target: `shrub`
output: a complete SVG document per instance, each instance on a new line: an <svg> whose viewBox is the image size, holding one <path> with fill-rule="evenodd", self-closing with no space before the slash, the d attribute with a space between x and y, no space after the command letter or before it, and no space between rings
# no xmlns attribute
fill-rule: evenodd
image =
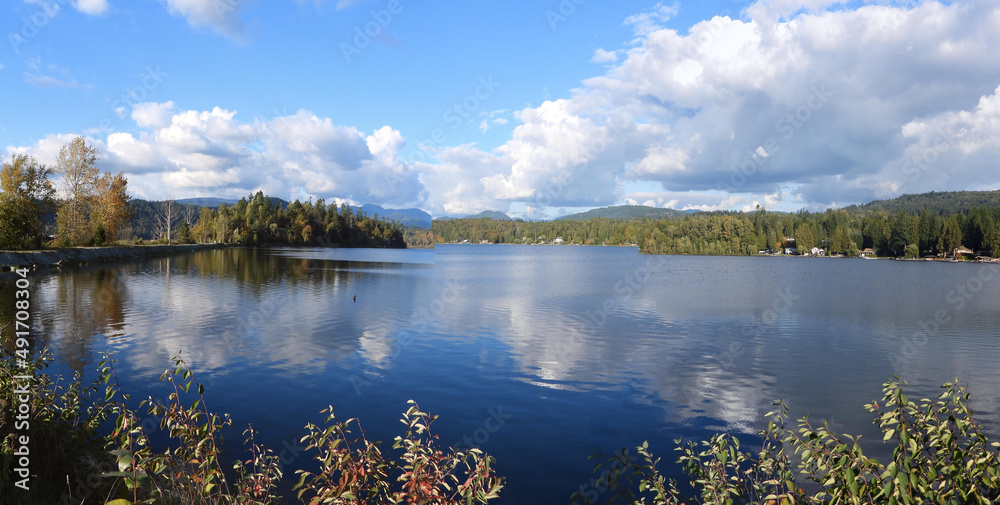
<svg viewBox="0 0 1000 505"><path fill-rule="evenodd" d="M596 482L612 491L608 503L652 503L658 505L689 503L718 504L749 503L770 505L804 503L845 504L877 503L893 505L916 504L992 504L1000 500L1000 443L990 443L973 417L968 389L951 382L943 385L938 399L911 402L903 392L902 382L896 377L883 385L882 406L876 401L865 406L883 433L883 442L895 443L892 460L884 464L863 454L856 436L835 434L827 423L815 428L807 418L799 419L797 431L785 430L786 408L780 401L766 428L760 432L763 442L760 453L741 452L739 440L727 434L715 435L708 441L679 447L680 462L698 496L684 499L676 481L667 481L656 468L660 460L653 457L646 443L636 449L642 459L635 461L627 449L595 467L596 474L606 467ZM793 468L819 489L809 495L796 485ZM597 493L584 491L573 495L573 502L597 503ZM784 448L791 447L797 459L793 466Z"/></svg>
<svg viewBox="0 0 1000 505"><path fill-rule="evenodd" d="M381 503L450 504L483 504L497 497L502 487L502 479L493 475L492 467L494 460L477 449L463 451L439 448L429 427L437 418L421 411L416 403L410 400L411 407L404 413L402 421L407 427L405 435L396 437L393 449L403 451L398 461L385 459L376 443L368 442L356 418L338 423L330 406L325 411L327 428L307 424L308 433L301 442L308 442L306 450L316 452L314 459L320 463L320 473L299 470L298 497L309 499L303 503L346 504ZM353 422L361 435L351 440L350 426Z"/></svg>
<svg viewBox="0 0 1000 505"><path fill-rule="evenodd" d="M21 503L62 503L61 498L74 498L73 504L89 497L103 497L110 487L98 477L113 462L104 451L106 441L98 429L111 412L105 397L97 393L104 376L100 376L92 385L85 386L78 372L70 381L54 380L44 372L54 358L47 348L37 355L17 359L13 356L4 356L0 363L0 464L0 497L18 496ZM20 446L15 440L26 433L15 424L22 420L15 417L23 397L27 397L30 414L27 420L30 426L29 437L30 478L28 491L15 487L15 482L21 478L13 473L17 457L14 453ZM34 375L35 380L17 379L16 376ZM106 369L103 362L98 368ZM26 385L27 393L22 392Z"/></svg>
<svg viewBox="0 0 1000 505"><path fill-rule="evenodd" d="M149 438L135 412L127 408L113 369L109 367L102 377L116 380L108 392L108 399L120 394L115 410L118 415L112 453L117 459L117 470L103 474L116 480L117 501L108 505L124 505L136 503L225 504L273 504L282 500L275 493L282 473L278 458L271 450L255 442L256 431L249 427L244 433L249 457L234 464L237 477L231 486L219 460L219 437L222 429L232 424L229 417L211 413L206 406L203 387L178 355L174 360L175 369L165 371L161 378L174 386L166 402L147 397L139 406L169 434L175 448L160 453L152 450ZM319 464L315 472L299 470L298 497L308 504L411 503L449 505L463 503L485 503L497 497L503 481L492 472L493 458L475 449L464 452L438 448L429 427L437 417L422 412L413 401L402 418L408 429L404 436L396 437L393 449L399 452L398 459L385 458L379 449L380 443L367 441L356 418L341 422L333 415L333 406L326 409L326 426L306 425L307 434L302 439ZM362 436L350 440L353 424Z"/></svg>

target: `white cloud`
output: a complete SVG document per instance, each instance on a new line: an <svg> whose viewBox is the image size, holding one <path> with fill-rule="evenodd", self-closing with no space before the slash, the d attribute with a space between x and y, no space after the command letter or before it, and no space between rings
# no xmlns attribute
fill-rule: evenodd
<svg viewBox="0 0 1000 505"><path fill-rule="evenodd" d="M400 132L386 125L366 135L353 127L336 125L328 118L320 118L306 111L265 121L241 122L235 112L216 107L209 111L175 110L174 102L156 103L138 103L130 116L141 131L137 134L122 132L110 133L105 141L87 138L101 151L100 168L113 172L123 171L129 177L130 187L138 197L156 199L171 194L175 197L198 196L241 197L258 190L286 199L313 196L359 203L373 203L394 206L414 206L422 204L426 197L412 165L401 161L399 153L406 143ZM53 164L60 148L75 135L51 135L28 147L8 147L7 152L32 152L44 163Z"/></svg>
<svg viewBox="0 0 1000 505"><path fill-rule="evenodd" d="M108 135L106 163L139 176L134 186L150 197L200 191L201 195L239 196L260 188L276 196L305 194L400 206L417 204L437 214L461 215L488 209L520 209L543 216L551 209L636 202L699 209L806 206L820 208L919 191L996 188L1000 182L994 163L1000 153L1000 59L988 57L1000 51L1000 6L986 0L947 4L928 0L912 7L868 4L849 8L833 0L761 0L747 9L743 20L717 16L680 32L663 26L676 9L662 6L627 19L638 37L617 50L595 50L594 60L609 66L564 97L516 112L492 111L478 118L481 132L513 121L509 140L493 150L470 144L423 149L424 161L403 162L404 134L388 126L366 132L305 111L264 121L241 122L235 112L216 107L210 111L178 110L172 102L139 104L130 113L139 131ZM172 12L214 29L241 27L235 10L218 19L206 14L207 1L167 0ZM30 149L48 153L60 136L48 136ZM62 75L56 70L27 62L36 76ZM626 184L644 191L628 193Z"/></svg>
<svg viewBox="0 0 1000 505"><path fill-rule="evenodd" d="M166 0L169 12L174 15L184 17L191 26L198 28L209 28L219 33L234 39L242 39L245 34L245 29L239 15L240 8L244 2L233 0Z"/></svg>
<svg viewBox="0 0 1000 505"><path fill-rule="evenodd" d="M674 11L659 4L652 12L629 17L638 37L603 74L587 80L568 97L520 111L510 140L490 154L468 146L461 149L475 180L452 173L450 208L491 208L602 205L625 202L621 184L628 181L661 183L670 194L652 199L700 208L739 208L759 202L771 206L804 205L817 208L892 196L902 190L954 190L997 186L996 160L996 89L1000 81L1000 60L983 56L1000 52L1000 8L993 2L942 3L927 1L913 7L876 5L847 8L835 0L761 1L749 7L746 20L718 17L697 23L684 34L662 26ZM906 159L927 150L926 124L963 131L947 154L939 154L933 174L908 183L901 166ZM595 61L611 61L611 51L595 51ZM696 201L679 196L687 194L702 194Z"/></svg>
<svg viewBox="0 0 1000 505"><path fill-rule="evenodd" d="M34 73L23 72L24 81L36 87L43 88L63 87L68 88L75 88L79 86L75 79L63 79L53 76Z"/></svg>
<svg viewBox="0 0 1000 505"><path fill-rule="evenodd" d="M75 0L73 4L75 8L79 11L89 15L100 15L105 13L109 7L107 0Z"/></svg>
<svg viewBox="0 0 1000 505"><path fill-rule="evenodd" d="M668 6L657 3L651 11L637 14L627 17L625 21L625 25L632 25L637 35L644 36L661 28L663 24L676 15L678 11L678 5Z"/></svg>
<svg viewBox="0 0 1000 505"><path fill-rule="evenodd" d="M139 127L144 128L160 129L168 125L170 121L175 104L171 101L162 103L150 102L144 102L136 104L131 113L131 117Z"/></svg>
<svg viewBox="0 0 1000 505"><path fill-rule="evenodd" d="M618 52L614 51L609 51L599 48L595 52L590 62L599 63L616 63L619 56Z"/></svg>

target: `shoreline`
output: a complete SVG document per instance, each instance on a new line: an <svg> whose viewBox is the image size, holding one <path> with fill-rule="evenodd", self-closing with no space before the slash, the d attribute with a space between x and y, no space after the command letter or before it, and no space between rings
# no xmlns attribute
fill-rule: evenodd
<svg viewBox="0 0 1000 505"><path fill-rule="evenodd" d="M147 245L135 246L81 247L26 251L0 251L0 271L6 272L16 268L28 268L36 270L56 269L161 257L204 250L218 249L228 247L228 244L210 244Z"/></svg>
<svg viewBox="0 0 1000 505"><path fill-rule="evenodd" d="M714 257L739 257L772 258L821 259L859 259L889 261L901 261L969 264L983 264L1000 263L1000 260L989 261L969 260L959 260L923 257L919 258L900 258L886 256L878 257L823 255L767 254L706 254L648 253L644 252L636 245L629 244L609 245L590 245L571 243L556 244L548 243L533 243L529 244L507 243L476 243L470 242L462 243L450 242L448 243L436 243L435 246L564 246L587 247L616 247L637 248L639 254L653 256L678 256L691 257L695 256Z"/></svg>

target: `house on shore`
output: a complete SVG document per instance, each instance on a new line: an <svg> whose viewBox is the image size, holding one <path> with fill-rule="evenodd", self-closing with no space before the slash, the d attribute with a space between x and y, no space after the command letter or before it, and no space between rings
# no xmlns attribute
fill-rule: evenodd
<svg viewBox="0 0 1000 505"><path fill-rule="evenodd" d="M869 258L873 258L876 257L876 251L870 248L865 248L859 252L859 257Z"/></svg>
<svg viewBox="0 0 1000 505"><path fill-rule="evenodd" d="M957 259L962 258L966 256L974 256L975 254L973 251L963 246L961 246L953 250L953 258Z"/></svg>

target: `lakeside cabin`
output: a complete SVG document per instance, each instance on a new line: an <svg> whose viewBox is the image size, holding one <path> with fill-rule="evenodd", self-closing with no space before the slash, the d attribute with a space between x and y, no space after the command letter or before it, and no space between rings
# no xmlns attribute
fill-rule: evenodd
<svg viewBox="0 0 1000 505"><path fill-rule="evenodd" d="M859 257L866 258L872 258L876 257L876 251L870 248L864 248L863 250L859 252Z"/></svg>

